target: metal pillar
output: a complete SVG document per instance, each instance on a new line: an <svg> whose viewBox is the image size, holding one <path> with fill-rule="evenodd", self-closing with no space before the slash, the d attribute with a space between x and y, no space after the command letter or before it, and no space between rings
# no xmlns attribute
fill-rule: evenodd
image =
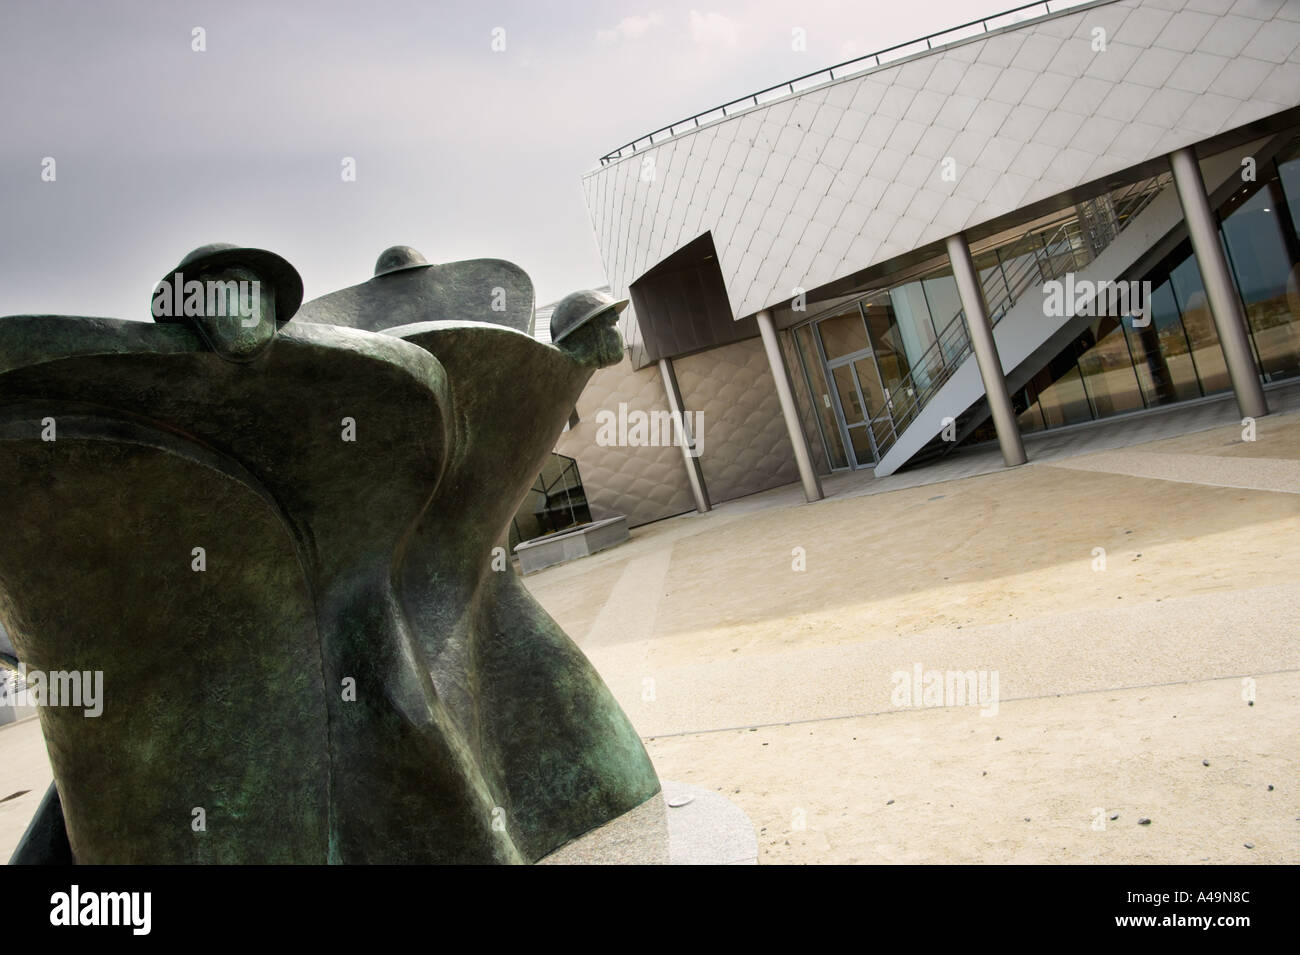
<svg viewBox="0 0 1300 955"><path fill-rule="evenodd" d="M790 440L793 447L806 499L810 503L824 498L820 481L813 466L811 454L799 420L790 378L780 347L775 327L770 312L761 309L756 316L765 351L774 380Z"/></svg>
<svg viewBox="0 0 1300 955"><path fill-rule="evenodd" d="M711 504L698 456L692 453L695 447L695 436L691 433L689 420L685 413L684 404L671 360L666 358L662 358L657 362L675 424L679 427L680 445L689 484L698 512L703 513L711 510Z"/></svg>
<svg viewBox="0 0 1300 955"><path fill-rule="evenodd" d="M1025 464L1027 459L997 349L981 284L972 260L965 234L959 233L947 239L947 253L963 307L967 328L984 387L1005 464L1009 467Z"/></svg>
<svg viewBox="0 0 1300 955"><path fill-rule="evenodd" d="M1202 276L1213 320L1241 414L1248 417L1260 417L1269 413L1256 364L1251 350L1243 308L1232 279L1220 240L1218 228L1209 203L1202 174L1193 149L1189 147L1171 153L1169 160L1196 261Z"/></svg>

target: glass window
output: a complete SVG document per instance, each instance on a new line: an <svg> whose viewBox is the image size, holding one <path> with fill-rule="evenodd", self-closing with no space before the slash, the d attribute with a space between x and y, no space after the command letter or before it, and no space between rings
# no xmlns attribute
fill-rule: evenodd
<svg viewBox="0 0 1300 955"><path fill-rule="evenodd" d="M887 398L883 391L879 375L872 358L866 357L852 362L856 374L859 386L867 405L868 412L872 417L879 416L884 412L891 409L887 407Z"/></svg>
<svg viewBox="0 0 1300 955"><path fill-rule="evenodd" d="M850 426L864 421L866 416L865 410L862 405L855 383L853 371L850 365L842 365L834 368L831 372L845 421Z"/></svg>
<svg viewBox="0 0 1300 955"><path fill-rule="evenodd" d="M1121 321L1114 317L1104 317L1095 322L1088 333L1096 343L1079 356L1078 363L1097 417L1102 417L1145 408Z"/></svg>
<svg viewBox="0 0 1300 955"><path fill-rule="evenodd" d="M930 365L937 367L953 366L964 353L970 342L965 327L964 312L955 280L950 272L944 272L922 280L923 287L940 345L940 354L932 355Z"/></svg>
<svg viewBox="0 0 1300 955"><path fill-rule="evenodd" d="M1077 346L1072 342L1031 380L1026 389L1028 395L1034 398L1045 427L1054 428L1091 420L1093 416L1081 375L1076 360Z"/></svg>
<svg viewBox="0 0 1300 955"><path fill-rule="evenodd" d="M922 284L917 281L895 287L890 290L890 301L897 323L898 331L909 365L913 370L914 386L924 389L930 385L930 371L937 371L939 366L933 364L927 354L937 338Z"/></svg>
<svg viewBox="0 0 1300 955"><path fill-rule="evenodd" d="M996 249L992 249L973 257L973 262L978 272L991 321L996 322L1010 305L1010 294Z"/></svg>
<svg viewBox="0 0 1300 955"><path fill-rule="evenodd" d="M892 443L896 436L896 432L888 415L882 415L870 421L869 426L874 436L877 446L883 446Z"/></svg>
<svg viewBox="0 0 1300 955"><path fill-rule="evenodd" d="M1134 360L1137 377L1147 404L1153 406L1199 397L1201 392L1177 305L1170 282L1166 280L1152 291L1150 322L1144 327L1128 328L1129 346Z"/></svg>
<svg viewBox="0 0 1300 955"><path fill-rule="evenodd" d="M1040 408L1048 427L1058 427L1090 420L1092 416L1082 378L1076 365L1040 393L1039 398Z"/></svg>
<svg viewBox="0 0 1300 955"><path fill-rule="evenodd" d="M826 358L829 361L870 347L862 317L858 309L854 307L851 311L832 317L821 320L816 323Z"/></svg>
<svg viewBox="0 0 1300 955"><path fill-rule="evenodd" d="M811 325L804 325L795 330L795 339L802 365L805 370L813 392L812 399L821 431L824 445L828 452L832 469L848 467L829 390L824 374L822 365L813 341Z"/></svg>
<svg viewBox="0 0 1300 955"><path fill-rule="evenodd" d="M998 249L998 253L1005 281L1013 297L1018 300L1027 288L1041 283L1046 280L1038 258L1037 252L1043 240L1039 234L1032 234Z"/></svg>
<svg viewBox="0 0 1300 955"><path fill-rule="evenodd" d="M859 465L868 465L874 463L875 457L871 445L871 438L868 432L867 426L849 428L849 434L856 460Z"/></svg>
<svg viewBox="0 0 1300 955"><path fill-rule="evenodd" d="M1195 256L1190 254L1170 273L1170 281L1181 313L1188 342L1203 391L1207 395L1230 390L1231 384Z"/></svg>
<svg viewBox="0 0 1300 955"><path fill-rule="evenodd" d="M1294 281L1292 272L1296 262L1283 226L1288 223L1280 205L1284 197L1277 176L1270 176L1254 194L1242 201L1238 195L1228 205L1233 206L1222 222L1221 231L1242 300L1261 370L1268 381L1300 373L1300 326L1295 322L1288 299L1288 283Z"/></svg>
<svg viewBox="0 0 1300 955"><path fill-rule="evenodd" d="M903 385L905 379L910 380L910 368L903 340L890 300L889 293L885 291L870 297L864 302L864 313L872 342L878 370L886 391L886 400Z"/></svg>
<svg viewBox="0 0 1300 955"><path fill-rule="evenodd" d="M960 297L953 275L949 272L922 279L922 284L936 332L941 335L948 326L957 319L962 309Z"/></svg>
<svg viewBox="0 0 1300 955"><path fill-rule="evenodd" d="M1286 198L1286 206L1290 214L1292 233L1300 231L1300 145L1294 145L1278 156L1277 165L1280 183Z"/></svg>
<svg viewBox="0 0 1300 955"><path fill-rule="evenodd" d="M1067 272L1076 270L1080 264L1087 262L1086 246L1081 236L1080 227L1077 221L1071 220L1057 227L1040 232L1037 236L1041 243L1039 254L1043 270L1049 279L1062 277Z"/></svg>
<svg viewBox="0 0 1300 955"><path fill-rule="evenodd" d="M1036 401L1017 416L1018 428L1022 434L1031 433L1045 429L1040 403Z"/></svg>

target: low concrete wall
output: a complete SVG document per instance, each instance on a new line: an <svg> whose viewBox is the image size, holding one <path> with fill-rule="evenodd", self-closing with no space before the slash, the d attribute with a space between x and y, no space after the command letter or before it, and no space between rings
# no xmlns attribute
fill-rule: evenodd
<svg viewBox="0 0 1300 955"><path fill-rule="evenodd" d="M617 545L629 539L629 534L626 516L620 515L584 525L580 527L524 542L516 546L515 551L519 558L522 572L526 575L557 564L580 558Z"/></svg>

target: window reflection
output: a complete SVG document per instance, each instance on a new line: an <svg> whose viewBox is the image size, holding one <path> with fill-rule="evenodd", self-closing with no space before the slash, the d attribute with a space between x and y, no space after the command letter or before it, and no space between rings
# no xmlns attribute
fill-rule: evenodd
<svg viewBox="0 0 1300 955"><path fill-rule="evenodd" d="M1096 416L1101 417L1128 411L1139 410L1145 407L1122 325L1116 317L1101 318L1087 331L1085 338L1093 342L1077 360Z"/></svg>
<svg viewBox="0 0 1300 955"><path fill-rule="evenodd" d="M1155 406L1201 396L1201 392L1170 281L1165 281L1152 291L1150 320L1147 325L1132 327L1128 333L1129 345L1142 393L1148 405Z"/></svg>
<svg viewBox="0 0 1300 955"><path fill-rule="evenodd" d="M818 422L824 446L829 453L831 468L843 468L848 466L831 402L830 390L827 385L822 364L813 341L811 324L796 328L794 336L800 359L809 381Z"/></svg>
<svg viewBox="0 0 1300 955"><path fill-rule="evenodd" d="M899 391L905 380L910 380L910 364L908 360L904 339L892 307L889 293L885 291L869 297L864 303L864 313L872 342L877 368L886 393L883 398L888 401Z"/></svg>
<svg viewBox="0 0 1300 955"><path fill-rule="evenodd" d="M840 404L846 423L851 426L864 421L866 416L857 390L854 373L849 365L843 365L833 369L832 374Z"/></svg>
<svg viewBox="0 0 1300 955"><path fill-rule="evenodd" d="M1300 252L1279 173L1266 176L1254 189L1243 190L1230 199L1223 210L1222 233L1227 253L1242 299L1258 362L1266 380L1274 380L1300 373L1300 325L1296 324L1295 289ZM1289 297L1288 286L1294 289Z"/></svg>
<svg viewBox="0 0 1300 955"><path fill-rule="evenodd" d="M870 347L862 317L858 309L854 307L851 311L816 322L826 359L831 360L866 349Z"/></svg>
<svg viewBox="0 0 1300 955"><path fill-rule="evenodd" d="M1230 390L1231 384L1197 263L1191 254L1170 272L1170 280L1182 317L1185 332L1203 391L1206 395Z"/></svg>

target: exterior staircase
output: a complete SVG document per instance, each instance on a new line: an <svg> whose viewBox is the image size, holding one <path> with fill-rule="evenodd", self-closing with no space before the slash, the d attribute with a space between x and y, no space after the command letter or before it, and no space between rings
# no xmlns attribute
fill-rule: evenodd
<svg viewBox="0 0 1300 955"><path fill-rule="evenodd" d="M1008 388L1014 393L1083 327L1096 320L1091 316L1044 316L1043 287L1073 271L1077 281L1118 281L1141 263L1151 249L1183 225L1182 211L1170 174L1165 173L1074 206L1058 220L1037 226L1024 235L1035 252L1016 259L1014 265L989 271L984 277L984 293ZM949 451L989 416L983 384L972 351L963 311L956 313L892 395L885 410L871 421L879 455L874 474L883 477L910 463L917 463ZM1247 147L1203 160L1202 171L1211 193L1240 173L1239 155L1260 153ZM947 422L955 422L956 440L940 440ZM1272 146L1270 139L1251 146Z"/></svg>

